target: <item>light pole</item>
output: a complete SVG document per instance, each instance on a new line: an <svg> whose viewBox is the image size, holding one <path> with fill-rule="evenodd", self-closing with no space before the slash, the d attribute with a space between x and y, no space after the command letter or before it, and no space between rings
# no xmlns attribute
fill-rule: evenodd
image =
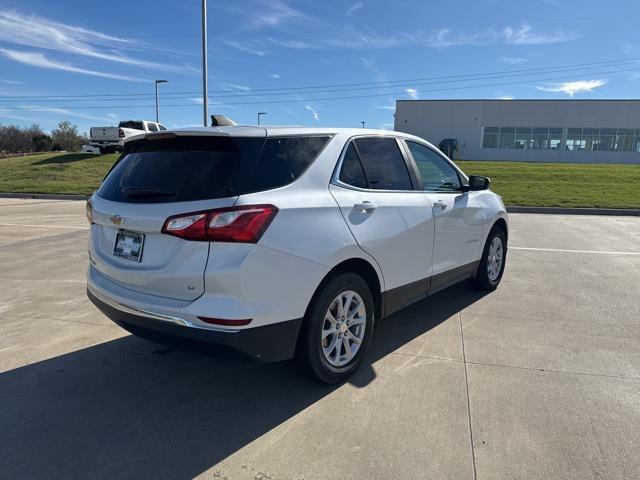
<svg viewBox="0 0 640 480"><path fill-rule="evenodd" d="M158 84L163 83L167 83L170 81L166 80L155 80L155 96L156 116L156 123L159 123L159 107L158 88Z"/></svg>
<svg viewBox="0 0 640 480"><path fill-rule="evenodd" d="M202 0L202 61L203 83L203 125L208 127L208 102L207 61L207 11L206 0Z"/></svg>
<svg viewBox="0 0 640 480"><path fill-rule="evenodd" d="M363 128L365 128L365 121L361 121L362 127Z"/></svg>
<svg viewBox="0 0 640 480"><path fill-rule="evenodd" d="M266 112L258 112L257 115L257 124L260 125L260 118L262 115L266 115L268 113Z"/></svg>

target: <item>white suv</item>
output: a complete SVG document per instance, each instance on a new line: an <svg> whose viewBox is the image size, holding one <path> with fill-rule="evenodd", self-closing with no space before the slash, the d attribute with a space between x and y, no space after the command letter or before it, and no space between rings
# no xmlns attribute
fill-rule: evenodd
<svg viewBox="0 0 640 480"><path fill-rule="evenodd" d="M86 206L91 227L88 296L112 320L134 334L171 346L230 351L267 362L292 358L308 372L326 383L339 382L359 367L377 321L460 280L470 279L481 288L494 290L502 278L507 252L508 223L505 208L499 196L490 191L487 177L467 176L427 141L407 134L364 129L268 128L235 126L150 133L127 142L123 153Z"/></svg>

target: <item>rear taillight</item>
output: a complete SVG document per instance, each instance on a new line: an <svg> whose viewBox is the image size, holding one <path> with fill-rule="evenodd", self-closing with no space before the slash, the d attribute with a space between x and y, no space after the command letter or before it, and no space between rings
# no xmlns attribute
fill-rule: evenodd
<svg viewBox="0 0 640 480"><path fill-rule="evenodd" d="M162 233L190 240L201 241L210 241L252 243L257 243L279 210L274 205L248 205L175 215L166 220L162 229Z"/></svg>
<svg viewBox="0 0 640 480"><path fill-rule="evenodd" d="M91 225L94 223L93 218L92 204L90 199L89 199L86 204L86 215L88 223Z"/></svg>
<svg viewBox="0 0 640 480"><path fill-rule="evenodd" d="M118 129L119 138L123 138L125 137L125 133L123 129L121 128Z"/></svg>

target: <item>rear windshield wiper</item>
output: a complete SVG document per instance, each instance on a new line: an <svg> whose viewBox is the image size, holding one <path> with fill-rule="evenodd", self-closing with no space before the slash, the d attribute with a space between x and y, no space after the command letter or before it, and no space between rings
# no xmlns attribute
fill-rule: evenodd
<svg viewBox="0 0 640 480"><path fill-rule="evenodd" d="M136 198L159 197L172 197L176 195L174 191L159 189L151 187L125 187L122 189L122 193L129 198Z"/></svg>

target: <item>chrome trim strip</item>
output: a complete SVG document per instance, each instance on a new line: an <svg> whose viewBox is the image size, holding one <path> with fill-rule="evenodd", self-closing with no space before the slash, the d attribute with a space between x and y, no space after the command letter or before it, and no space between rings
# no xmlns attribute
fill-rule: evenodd
<svg viewBox="0 0 640 480"><path fill-rule="evenodd" d="M121 303L108 297L97 290L89 284L88 288L91 293L101 301L118 310L128 313L167 322L189 327L193 326L191 323L181 318L173 316L161 314L154 312L129 306Z"/></svg>
<svg viewBox="0 0 640 480"><path fill-rule="evenodd" d="M193 328L221 333L234 334L240 332L240 329L225 329L212 326L207 326L196 324L179 317L159 313L123 304L107 296L88 283L87 288L93 295L101 301L118 310L127 313L174 324L189 328Z"/></svg>

